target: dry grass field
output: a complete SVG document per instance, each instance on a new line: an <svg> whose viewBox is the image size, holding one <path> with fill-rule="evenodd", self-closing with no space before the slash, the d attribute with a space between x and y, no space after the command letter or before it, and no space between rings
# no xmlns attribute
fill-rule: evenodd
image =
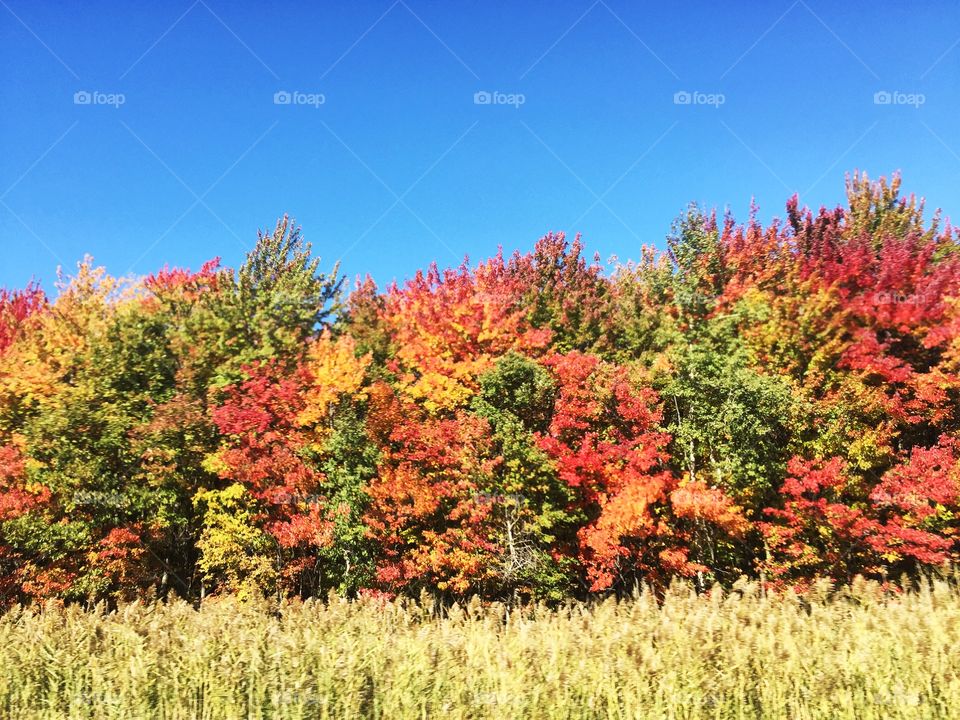
<svg viewBox="0 0 960 720"><path fill-rule="evenodd" d="M954 575L897 595L865 582L837 592L814 590L804 601L764 596L751 584L731 593L697 596L685 585L675 585L660 603L650 594L597 604L515 610L473 603L436 613L431 603L340 600L300 603L242 603L229 599L209 601L198 610L186 603L124 606L112 612L79 608L14 609L0 619L0 718L43 718L379 718L507 719L532 718L807 718L960 718L960 596Z"/></svg>

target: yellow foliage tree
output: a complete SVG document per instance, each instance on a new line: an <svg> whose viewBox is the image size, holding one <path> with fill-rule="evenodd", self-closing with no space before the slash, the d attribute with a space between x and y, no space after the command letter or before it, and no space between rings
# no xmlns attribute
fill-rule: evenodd
<svg viewBox="0 0 960 720"><path fill-rule="evenodd" d="M358 357L356 353L356 342L352 337L345 335L334 339L327 329L312 343L308 353L306 365L311 381L304 394L305 406L297 420L303 427L314 427L321 438L326 436L330 426L333 408L341 397L346 396L359 400L366 399L366 393L362 391L366 372L372 361L372 355L368 353Z"/></svg>
<svg viewBox="0 0 960 720"><path fill-rule="evenodd" d="M197 547L200 553L198 565L205 582L213 584L218 590L233 592L244 598L255 597L260 591L275 587L277 576L271 555L275 545L269 535L257 526L255 500L242 484L235 483L222 490L201 490L194 496L194 505L203 515L203 528Z"/></svg>

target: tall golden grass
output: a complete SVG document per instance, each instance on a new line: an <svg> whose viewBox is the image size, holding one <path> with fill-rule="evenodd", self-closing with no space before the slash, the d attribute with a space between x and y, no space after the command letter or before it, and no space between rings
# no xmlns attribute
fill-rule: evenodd
<svg viewBox="0 0 960 720"><path fill-rule="evenodd" d="M660 602L647 592L621 602L515 610L473 602L435 613L432 603L330 600L326 602L243 603L227 598L207 602L198 610L183 602L126 605L112 612L75 607L15 608L0 618L0 718L383 718L387 720L481 718L838 718L960 718L960 595L955 574L925 581L919 588L895 596L866 581L835 592L821 585L803 599L765 596L748 583L731 592L697 596L686 585L674 585Z"/></svg>

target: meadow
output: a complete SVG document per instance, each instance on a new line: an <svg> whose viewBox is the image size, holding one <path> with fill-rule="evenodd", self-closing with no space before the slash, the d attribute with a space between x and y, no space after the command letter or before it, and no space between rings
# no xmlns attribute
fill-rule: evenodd
<svg viewBox="0 0 960 720"><path fill-rule="evenodd" d="M441 607L424 594L420 601L368 599L351 601L332 596L323 601L209 599L198 608L183 601L126 604L112 611L78 606L14 607L0 619L0 716L13 720L84 718L384 718L505 719L538 718L857 718L960 718L960 594L955 573L926 581L905 592L892 592L865 580L837 590L822 582L803 596L764 594L756 583L740 582L730 590L697 595L690 585L676 581L661 599L646 590L625 599L515 608L476 601Z"/></svg>

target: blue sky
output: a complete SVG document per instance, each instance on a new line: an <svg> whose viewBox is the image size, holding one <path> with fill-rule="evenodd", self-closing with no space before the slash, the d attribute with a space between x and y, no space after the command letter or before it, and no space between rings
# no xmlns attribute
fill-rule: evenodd
<svg viewBox="0 0 960 720"><path fill-rule="evenodd" d="M812 207L843 201L843 174L858 167L875 176L902 169L905 187L960 220L960 3L781 1L761 3L629 3L622 0L527 2L392 0L305 3L190 0L148 3L0 0L0 150L0 286L21 286L34 277L50 289L59 264L69 270L88 252L115 274L151 272L165 265L197 267L213 255L238 266L257 234L286 212L295 217L327 266L340 257L346 274L371 273L380 284L408 276L434 259L444 266L530 246L548 230L581 231L590 252L636 259L643 243L661 246L672 221L691 200L745 217L752 197L759 203L763 220L780 214L790 193Z"/></svg>

